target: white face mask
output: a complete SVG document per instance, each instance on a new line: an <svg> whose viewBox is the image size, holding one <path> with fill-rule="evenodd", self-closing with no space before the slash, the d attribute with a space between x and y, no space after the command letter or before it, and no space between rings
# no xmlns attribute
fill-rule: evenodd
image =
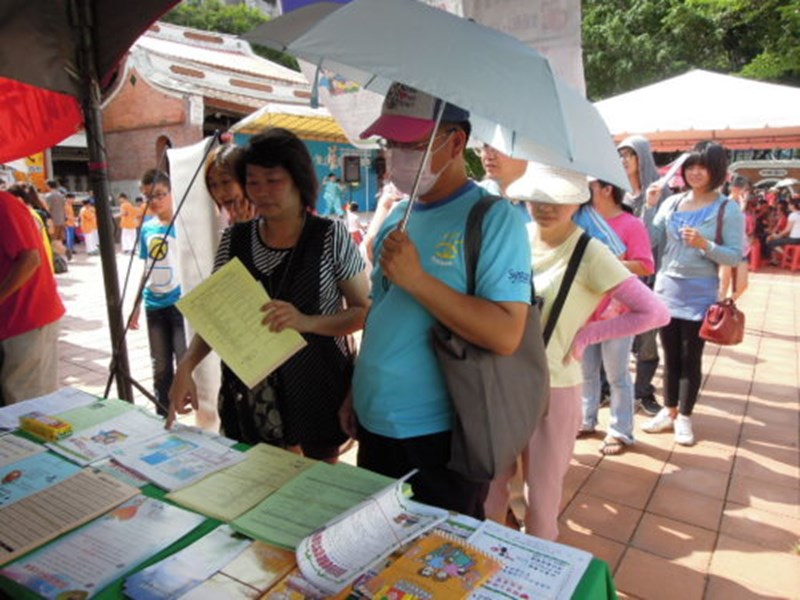
<svg viewBox="0 0 800 600"><path fill-rule="evenodd" d="M391 176L391 180L402 193L411 194L414 182L424 154L424 150L401 148L391 148L388 155L388 166ZM449 132L445 137L444 142L436 148L433 148L421 170L418 195L423 196L435 185L441 175L453 159L451 159L436 173L431 171L431 161L433 154L443 147L452 132Z"/></svg>

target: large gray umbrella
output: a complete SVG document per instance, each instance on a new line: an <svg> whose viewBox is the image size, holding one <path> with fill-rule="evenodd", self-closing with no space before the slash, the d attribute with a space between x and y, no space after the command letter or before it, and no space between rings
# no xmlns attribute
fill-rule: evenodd
<svg viewBox="0 0 800 600"><path fill-rule="evenodd" d="M327 68L367 88L384 94L392 81L399 81L469 110L475 136L510 155L586 173L627 188L629 184L618 157L612 137L596 109L586 99L555 76L546 58L513 37L414 0L355 0L345 5L320 3L303 8L263 24L244 37L249 40L275 48L317 65L318 73Z"/></svg>

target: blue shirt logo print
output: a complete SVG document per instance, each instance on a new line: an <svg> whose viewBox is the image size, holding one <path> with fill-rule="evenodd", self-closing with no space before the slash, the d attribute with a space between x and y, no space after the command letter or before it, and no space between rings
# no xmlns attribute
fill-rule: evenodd
<svg viewBox="0 0 800 600"><path fill-rule="evenodd" d="M531 273L528 271L509 269L507 272L507 277L511 283L516 285L521 284L529 285L531 282Z"/></svg>

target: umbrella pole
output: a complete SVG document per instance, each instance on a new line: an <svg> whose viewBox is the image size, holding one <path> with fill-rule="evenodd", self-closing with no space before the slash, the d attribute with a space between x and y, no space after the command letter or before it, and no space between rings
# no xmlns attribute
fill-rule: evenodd
<svg viewBox="0 0 800 600"><path fill-rule="evenodd" d="M133 403L133 392L130 382L127 348L124 340L122 312L113 233L114 225L109 203L110 193L107 166L107 155L105 146L100 105L100 89L98 81L92 36L92 2L88 0L77 0L72 4L79 40L78 61L82 104L89 157L89 172L98 220L98 230L112 349L115 354L112 359L117 382L118 397Z"/></svg>

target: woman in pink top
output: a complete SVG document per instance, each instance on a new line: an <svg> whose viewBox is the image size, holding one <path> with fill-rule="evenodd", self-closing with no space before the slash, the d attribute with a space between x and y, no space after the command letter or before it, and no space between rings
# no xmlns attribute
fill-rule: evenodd
<svg viewBox="0 0 800 600"><path fill-rule="evenodd" d="M605 455L616 455L633 442L634 389L628 365L634 336L624 336L607 340L587 347L583 355L582 424L578 436L594 435L598 420L598 411L601 394L601 365L605 370L610 388L611 417L601 451ZM654 273L654 262L649 237L644 224L623 206L623 190L614 185L594 179L590 184L592 204L627 247L620 260L636 276L645 276ZM608 296L598 307L591 320L597 321L610 319L624 312L625 308Z"/></svg>

